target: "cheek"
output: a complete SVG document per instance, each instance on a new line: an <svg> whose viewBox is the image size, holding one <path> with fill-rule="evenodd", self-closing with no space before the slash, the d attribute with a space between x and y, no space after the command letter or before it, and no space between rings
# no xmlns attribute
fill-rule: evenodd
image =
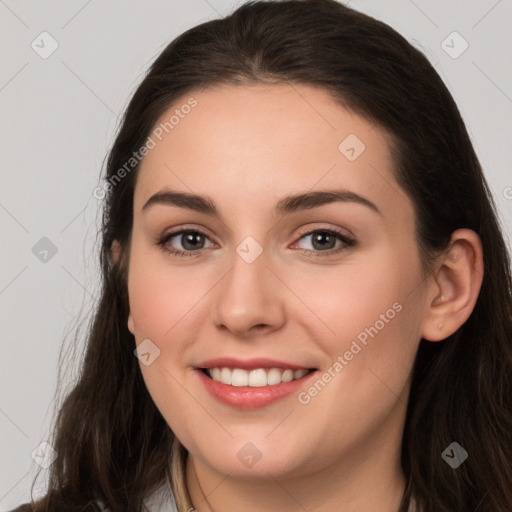
<svg viewBox="0 0 512 512"><path fill-rule="evenodd" d="M128 283L128 288L130 311L134 321L136 338L142 337L162 341L172 335L178 326L182 329L182 322L186 323L187 319L191 311L200 305L201 299L205 292L200 285L201 281L191 275L190 270L183 269L177 270L165 264L165 256L149 257L134 250L130 264Z"/></svg>
<svg viewBox="0 0 512 512"><path fill-rule="evenodd" d="M383 252L364 259L360 258L356 261L327 269L322 267L311 273L292 276L291 273L287 278L290 282L294 282L294 290L317 319L318 329L326 333L321 338L333 348L341 341L355 338L376 323L379 330L388 325L390 320L396 323L397 310L402 306L409 290L409 283L414 281L415 268L398 268L392 254ZM308 313L307 318L312 317Z"/></svg>
<svg viewBox="0 0 512 512"><path fill-rule="evenodd" d="M387 250L366 259L358 259L357 263L341 266L328 274L324 271L316 275L302 276L298 281L300 285L298 292L315 316L307 315L307 320L302 320L310 331L314 324L316 342L337 366L330 370L337 377L332 379L332 390L336 389L337 396L349 400L345 393L364 401L390 393L386 386L400 391L406 384L421 335L421 302L412 291L421 279L419 263L410 257L408 262L402 262L395 251Z"/></svg>
<svg viewBox="0 0 512 512"><path fill-rule="evenodd" d="M128 288L130 311L134 324L134 332L137 345L148 339L158 348L158 356L148 365L140 363L141 372L147 388L154 402L172 428L179 428L185 420L190 403L189 396L184 392L181 383L185 377L183 365L187 348L193 343L194 331L198 324L196 318L197 314L207 315L207 311L200 300L205 291L194 285L197 279L191 279L189 270L178 271L165 264L165 257L133 250L128 279ZM178 415L171 413L177 409L183 412Z"/></svg>
<svg viewBox="0 0 512 512"><path fill-rule="evenodd" d="M327 323L334 333L316 337L317 342L332 361L320 373L317 379L297 397L302 412L313 418L328 441L325 446L341 448L347 440L363 442L368 433L382 427L395 409L406 403L410 374L420 337L418 326L419 308L413 303L399 280L384 279L375 274L362 277L339 284L335 293L330 293L324 300L324 309L320 309L321 318ZM324 453L326 458L332 456L328 450ZM339 297L346 292L348 296Z"/></svg>

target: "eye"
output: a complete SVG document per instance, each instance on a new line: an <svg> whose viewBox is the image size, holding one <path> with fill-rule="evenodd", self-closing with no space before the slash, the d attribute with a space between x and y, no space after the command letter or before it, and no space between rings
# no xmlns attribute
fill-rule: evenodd
<svg viewBox="0 0 512 512"><path fill-rule="evenodd" d="M305 256L330 256L348 248L356 245L355 240L335 229L322 228L309 231L300 236L299 241L307 238L311 238L310 247L301 251ZM196 229L181 229L165 235L155 243L166 253L177 256L195 256L200 254L205 247L205 241L210 239L207 235L201 231ZM177 244L181 245L182 249L174 247ZM336 248L336 242L340 243Z"/></svg>
<svg viewBox="0 0 512 512"><path fill-rule="evenodd" d="M210 239L205 233L195 229L181 229L181 230L166 234L164 237L157 241L157 244L164 252L178 256L194 256L194 253L200 253L204 246L205 239ZM173 248L173 244L177 243L181 244L184 249L179 249ZM168 242L171 246L171 249L167 248Z"/></svg>
<svg viewBox="0 0 512 512"><path fill-rule="evenodd" d="M334 229L327 229L323 228L310 231L300 237L299 240L310 238L309 247L301 252L306 255L315 257L319 256L324 257L330 256L348 248L356 245L356 241L339 231ZM338 247L336 247L336 242L340 241Z"/></svg>

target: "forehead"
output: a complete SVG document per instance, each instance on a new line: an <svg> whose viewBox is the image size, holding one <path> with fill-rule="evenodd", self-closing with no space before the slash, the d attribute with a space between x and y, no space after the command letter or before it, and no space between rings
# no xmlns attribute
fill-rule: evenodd
<svg viewBox="0 0 512 512"><path fill-rule="evenodd" d="M152 132L155 146L145 157L140 166L135 193L135 208L140 210L148 197L163 188L170 188L217 197L222 201L238 202L241 206L251 200L262 202L294 192L303 192L314 188L341 187L384 201L388 199L396 202L398 185L394 181L391 158L386 134L371 122L344 108L334 101L327 91L315 86L292 84L265 85L259 84L248 86L220 86L191 92L178 100L160 117Z"/></svg>

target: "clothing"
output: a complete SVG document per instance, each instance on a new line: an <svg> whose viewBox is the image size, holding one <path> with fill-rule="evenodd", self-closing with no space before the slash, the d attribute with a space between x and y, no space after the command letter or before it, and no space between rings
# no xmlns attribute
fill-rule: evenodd
<svg viewBox="0 0 512 512"><path fill-rule="evenodd" d="M145 512L178 512L172 492L168 484L164 484L151 495L148 498L144 499ZM94 504L92 503L88 504L85 508L80 509L80 512L110 512L110 508L106 506L104 501L101 499L97 499ZM30 503L26 503L9 512L33 512Z"/></svg>
<svg viewBox="0 0 512 512"><path fill-rule="evenodd" d="M168 482L166 482L152 494L144 500L144 505L146 509L144 512L178 512L172 491ZM106 507L102 500L97 500L98 503L102 512L110 512L110 508Z"/></svg>
<svg viewBox="0 0 512 512"><path fill-rule="evenodd" d="M156 491L151 496L144 500L144 504L148 512L178 512L173 495L169 486L165 484ZM105 506L104 501L99 499L95 501L98 506L90 505L86 508L84 508L79 512L110 512L109 508ZM32 512L31 504L25 504L9 512ZM408 512L416 512L417 510L413 499Z"/></svg>

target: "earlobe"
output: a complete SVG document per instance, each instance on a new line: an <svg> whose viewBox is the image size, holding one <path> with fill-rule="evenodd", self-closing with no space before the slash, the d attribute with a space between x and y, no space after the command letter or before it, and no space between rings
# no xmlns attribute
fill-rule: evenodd
<svg viewBox="0 0 512 512"><path fill-rule="evenodd" d="M118 264L119 262L121 250L121 245L117 239L112 242L111 251L111 257L114 264ZM130 311L128 318L127 325L130 332L134 335L134 326L133 317Z"/></svg>
<svg viewBox="0 0 512 512"><path fill-rule="evenodd" d="M119 259L120 251L120 244L118 240L114 240L111 247L111 256L112 260L114 263L118 263Z"/></svg>
<svg viewBox="0 0 512 512"><path fill-rule="evenodd" d="M128 328L132 335L135 335L134 330L135 332L133 318L131 313L130 311L128 318L127 324Z"/></svg>
<svg viewBox="0 0 512 512"><path fill-rule="evenodd" d="M429 283L429 294L426 306L427 310L423 320L422 337L427 340L434 342L443 340L457 331L469 317L475 306L481 287L483 276L483 257L480 239L474 231L467 229L458 229L452 235L448 251L437 264Z"/></svg>

